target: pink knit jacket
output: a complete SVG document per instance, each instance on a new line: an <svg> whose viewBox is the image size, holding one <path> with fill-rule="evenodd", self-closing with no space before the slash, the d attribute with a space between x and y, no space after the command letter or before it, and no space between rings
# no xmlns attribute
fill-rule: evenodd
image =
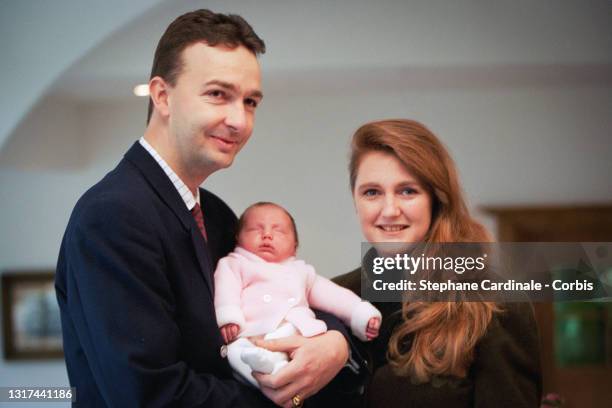
<svg viewBox="0 0 612 408"><path fill-rule="evenodd" d="M368 302L363 301L352 292L316 274L314 268L303 261L292 257L280 263L271 263L238 246L233 252L219 261L215 274L215 308L218 327L233 323L240 327L240 337L258 336L273 331L284 320L293 324L303 336L308 337L325 332L327 328L324 322L316 319L310 307L334 314L350 327L357 337L365 341L368 321L374 317L381 317L381 313Z"/></svg>

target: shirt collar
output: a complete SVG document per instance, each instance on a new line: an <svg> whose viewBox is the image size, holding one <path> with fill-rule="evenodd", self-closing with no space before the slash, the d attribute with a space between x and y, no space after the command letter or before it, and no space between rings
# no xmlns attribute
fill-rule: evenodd
<svg viewBox="0 0 612 408"><path fill-rule="evenodd" d="M183 200L188 210L192 210L197 203L200 204L200 193L198 188L195 197L192 192L155 149L144 137L140 137L139 142L156 161L171 181Z"/></svg>

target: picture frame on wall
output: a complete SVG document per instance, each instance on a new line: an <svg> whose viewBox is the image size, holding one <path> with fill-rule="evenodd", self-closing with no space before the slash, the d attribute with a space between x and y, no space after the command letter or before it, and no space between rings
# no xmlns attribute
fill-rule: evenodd
<svg viewBox="0 0 612 408"><path fill-rule="evenodd" d="M24 360L59 359L63 358L61 325L59 307L57 303L54 285L54 279L55 275L53 271L37 271L25 272L7 272L2 274L2 307L4 356L5 360Z"/></svg>

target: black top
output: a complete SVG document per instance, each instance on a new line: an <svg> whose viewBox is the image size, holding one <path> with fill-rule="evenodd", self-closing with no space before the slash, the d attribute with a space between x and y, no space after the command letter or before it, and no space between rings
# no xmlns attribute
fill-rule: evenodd
<svg viewBox="0 0 612 408"><path fill-rule="evenodd" d="M484 337L480 340L476 347L474 360L466 378L461 379L454 377L436 377L424 384L416 384L408 377L399 376L393 372L386 358L388 341L395 329L401 322L401 303L389 303L374 303L381 312L383 317L379 337L370 343L364 344L370 363L371 376L364 398L355 405L373 407L445 407L478 407L515 408L539 406L541 395L541 374L538 335L532 307L529 303L501 304L502 312L495 314ZM360 268L347 274L336 277L334 281L360 295Z"/></svg>

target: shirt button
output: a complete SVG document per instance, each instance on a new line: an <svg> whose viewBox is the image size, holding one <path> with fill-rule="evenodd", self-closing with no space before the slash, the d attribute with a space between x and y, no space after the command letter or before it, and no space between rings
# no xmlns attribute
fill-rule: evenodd
<svg viewBox="0 0 612 408"><path fill-rule="evenodd" d="M226 358L227 354L227 347L228 346L224 345L222 346L221 346L220 350L220 354L222 358Z"/></svg>
<svg viewBox="0 0 612 408"><path fill-rule="evenodd" d="M272 295L267 294L263 296L263 301L266 303L270 303L272 299L271 296Z"/></svg>
<svg viewBox="0 0 612 408"><path fill-rule="evenodd" d="M290 304L294 304L296 301L297 300L293 297L289 297L291 298L288 298L288 303Z"/></svg>

